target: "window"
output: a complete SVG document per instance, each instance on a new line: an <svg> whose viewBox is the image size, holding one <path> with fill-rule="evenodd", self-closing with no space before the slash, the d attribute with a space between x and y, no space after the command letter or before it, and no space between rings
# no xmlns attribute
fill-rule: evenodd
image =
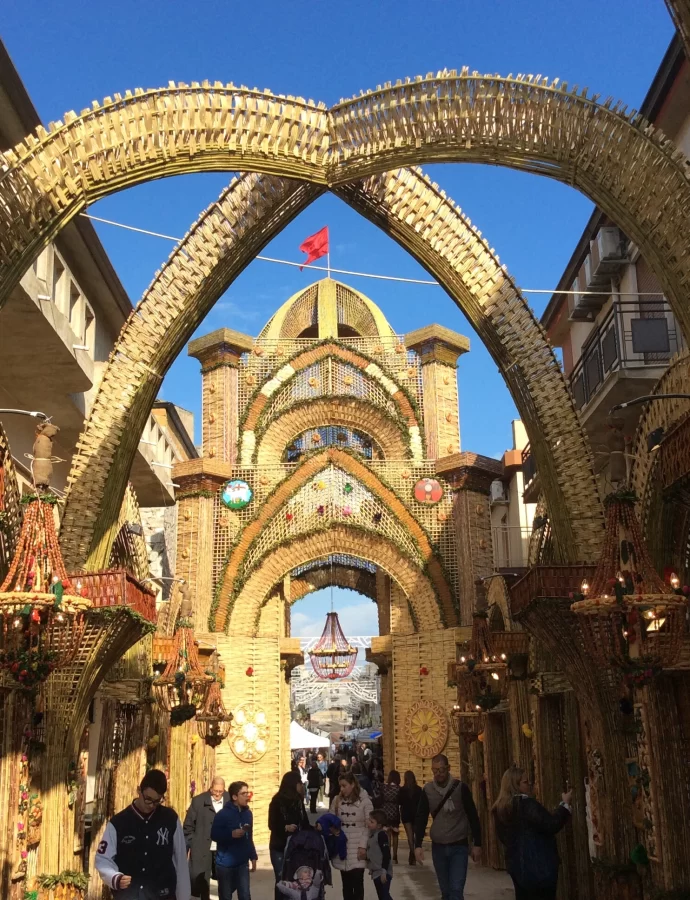
<svg viewBox="0 0 690 900"><path fill-rule="evenodd" d="M92 353L94 352L95 344L95 316L91 307L85 302L84 305L84 325L82 338L84 346L87 346Z"/></svg>
<svg viewBox="0 0 690 900"><path fill-rule="evenodd" d="M64 302L63 297L66 279L66 274L65 267L55 252L53 258L52 296L53 301L60 311L64 311Z"/></svg>
<svg viewBox="0 0 690 900"><path fill-rule="evenodd" d="M75 283L70 281L69 292L68 319L73 332L78 335L82 335L82 300L80 292Z"/></svg>

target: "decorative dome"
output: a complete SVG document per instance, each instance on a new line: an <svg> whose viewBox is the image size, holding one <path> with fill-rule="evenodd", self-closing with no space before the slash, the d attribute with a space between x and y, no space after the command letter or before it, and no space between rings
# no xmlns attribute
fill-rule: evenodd
<svg viewBox="0 0 690 900"><path fill-rule="evenodd" d="M373 301L346 285L332 279L326 278L297 292L283 304L269 321L259 335L260 339L279 339L345 337L382 337L393 338L395 333L379 308Z"/></svg>

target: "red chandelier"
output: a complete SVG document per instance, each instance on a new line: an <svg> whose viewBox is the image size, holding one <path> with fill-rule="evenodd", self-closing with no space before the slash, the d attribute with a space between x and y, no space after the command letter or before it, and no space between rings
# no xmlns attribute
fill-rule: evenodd
<svg viewBox="0 0 690 900"><path fill-rule="evenodd" d="M314 670L318 677L322 679L334 680L344 678L350 675L355 665L358 654L358 650L350 645L340 625L337 612L327 612L326 622L321 637L309 655Z"/></svg>
<svg viewBox="0 0 690 900"><path fill-rule="evenodd" d="M52 495L36 495L30 498L13 560L6 578L0 587L0 668L5 668L23 687L31 687L46 679L55 668L68 664L73 658L82 638L86 624L84 614L93 604L81 594L81 584L73 586L67 574L59 547L55 527Z"/></svg>

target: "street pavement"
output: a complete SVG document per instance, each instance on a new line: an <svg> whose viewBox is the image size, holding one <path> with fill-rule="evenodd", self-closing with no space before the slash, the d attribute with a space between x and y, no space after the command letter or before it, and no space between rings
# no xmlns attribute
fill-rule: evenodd
<svg viewBox="0 0 690 900"><path fill-rule="evenodd" d="M425 865L410 866L402 862L394 867L394 873L391 885L391 900L440 900L440 893L431 862L430 845L425 845ZM514 894L511 880L505 873L474 865L470 862L464 900L513 900ZM251 900L274 900L274 878L268 851L260 849L256 873L251 876ZM339 872L333 870L333 887L326 887L326 900L341 900L342 892ZM365 900L376 900L376 893L370 875L365 873ZM401 838L398 855L400 860L406 860L408 856L407 842ZM211 897L217 900L217 884L212 882ZM318 815L325 810L320 809Z"/></svg>

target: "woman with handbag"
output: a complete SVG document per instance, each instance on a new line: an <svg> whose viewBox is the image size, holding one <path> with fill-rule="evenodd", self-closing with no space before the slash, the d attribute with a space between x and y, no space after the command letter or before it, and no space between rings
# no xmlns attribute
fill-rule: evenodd
<svg viewBox="0 0 690 900"><path fill-rule="evenodd" d="M560 806L552 814L530 795L530 783L524 770L514 765L505 772L502 779L500 792L492 811L495 818L498 836L505 846L506 867L514 883L516 900L555 900L558 880L559 860L555 836L570 820L572 791L563 792Z"/></svg>
<svg viewBox="0 0 690 900"><path fill-rule="evenodd" d="M343 900L364 900L364 874L366 867L366 851L369 838L368 818L373 809L372 801L367 793L360 789L360 783L353 773L343 773L339 779L340 793L335 797L329 811L339 817L347 840L347 851L345 859L333 858L332 865L341 871Z"/></svg>

